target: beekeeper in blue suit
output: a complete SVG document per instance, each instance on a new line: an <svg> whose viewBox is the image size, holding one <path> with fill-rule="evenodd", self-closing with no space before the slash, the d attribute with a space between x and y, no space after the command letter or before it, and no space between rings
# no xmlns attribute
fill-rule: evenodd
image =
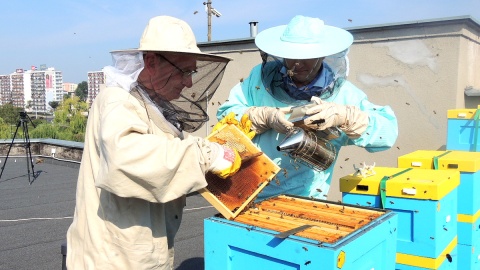
<svg viewBox="0 0 480 270"><path fill-rule="evenodd" d="M321 19L302 16L295 16L288 24L267 29L259 33L254 40L261 53L263 63L253 68L248 78L233 87L227 101L218 108L217 116L220 121L233 112L238 119L246 113L251 121L251 128L256 134L252 141L283 169L276 177L258 196L258 200L281 194L289 194L326 199L330 186L334 167L340 148L345 145L354 145L365 148L369 152L383 151L392 147L398 137L398 128L396 116L390 107L375 105L369 101L366 94L346 79L348 72L348 50L353 42L353 37L348 31L324 24ZM330 141L334 148L335 155L333 163L323 170L317 170L298 162L283 152L276 150L278 146L293 127L293 123L288 120L292 107L297 107L308 104L305 112L306 117L303 121L303 125L316 131L337 127L340 133L338 138Z"/></svg>

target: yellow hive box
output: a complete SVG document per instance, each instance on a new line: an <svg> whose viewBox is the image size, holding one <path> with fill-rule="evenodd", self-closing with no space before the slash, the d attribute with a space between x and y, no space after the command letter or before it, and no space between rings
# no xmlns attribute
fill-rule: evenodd
<svg viewBox="0 0 480 270"><path fill-rule="evenodd" d="M447 173L434 170L419 170L415 169L408 171L404 168L375 167L375 175L369 177L363 178L359 175L355 176L354 174L348 175L340 179L340 192L370 195L380 195L380 182L384 176L391 176L406 171L398 176L390 179L387 182L386 197L393 197L426 200L439 200L448 194L459 185L459 173L451 172Z"/></svg>
<svg viewBox="0 0 480 270"><path fill-rule="evenodd" d="M476 216L480 215L480 152L458 151L439 151L419 150L408 154L398 157L398 167L403 168L415 168L445 170L454 170L460 172L460 184L458 188L458 214L463 215ZM473 223L476 219L469 222Z"/></svg>
<svg viewBox="0 0 480 270"><path fill-rule="evenodd" d="M464 109L452 109L447 111L447 117L450 119L473 119L475 115L475 113L477 109L466 108Z"/></svg>
<svg viewBox="0 0 480 270"><path fill-rule="evenodd" d="M429 258L437 258L457 236L457 187L459 183L459 171L443 171L427 169L376 167L374 175L367 177L353 174L345 176L340 179L340 189L342 193L342 198L344 203L388 209L398 214L398 221L397 254L406 254Z"/></svg>

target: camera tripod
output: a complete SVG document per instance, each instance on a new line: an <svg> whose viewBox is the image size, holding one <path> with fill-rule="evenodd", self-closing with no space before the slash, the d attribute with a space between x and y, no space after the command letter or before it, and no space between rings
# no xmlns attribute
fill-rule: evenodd
<svg viewBox="0 0 480 270"><path fill-rule="evenodd" d="M28 179L30 185L32 184L38 175L35 173L33 161L30 146L30 140L28 130L28 122L30 122L34 128L36 127L26 112L19 112L20 118L17 124L16 129L11 142L3 165L1 169L0 176L0 180L3 173L4 169L6 165L9 155L18 131L21 125L23 132L23 142L26 154L27 163ZM33 180L30 175L31 171L29 170L31 165L32 174Z"/></svg>

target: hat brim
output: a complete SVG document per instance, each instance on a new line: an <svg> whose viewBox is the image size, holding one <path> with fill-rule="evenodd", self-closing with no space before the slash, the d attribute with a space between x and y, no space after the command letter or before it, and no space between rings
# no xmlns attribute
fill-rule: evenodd
<svg viewBox="0 0 480 270"><path fill-rule="evenodd" d="M213 54L204 53L202 52L184 51L174 50L176 51L170 50L155 50L135 49L127 49L123 50L116 50L109 52L112 53L119 53L123 52L125 53L142 52L149 52L164 53L169 54L167 53L175 54L175 53L195 56L197 60L204 61L224 62L228 62L232 60L233 59Z"/></svg>
<svg viewBox="0 0 480 270"><path fill-rule="evenodd" d="M264 30L256 36L255 41L256 46L261 50L271 55L282 58L293 59L311 59L329 56L345 50L353 43L353 36L347 31L343 29L326 25L323 26L322 33L324 37L320 43L300 43L288 42L281 39L282 36L287 26L283 25Z"/></svg>

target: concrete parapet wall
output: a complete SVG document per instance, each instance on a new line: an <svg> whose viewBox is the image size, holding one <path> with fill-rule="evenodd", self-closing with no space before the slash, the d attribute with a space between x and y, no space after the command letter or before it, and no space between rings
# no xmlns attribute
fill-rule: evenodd
<svg viewBox="0 0 480 270"><path fill-rule="evenodd" d="M48 156L54 158L80 162L82 157L83 149L83 144L79 143L74 143L66 141L52 140L38 140L30 140L30 150L32 156ZM0 156L21 156L25 156L28 149L27 143L19 140L13 141L0 141Z"/></svg>

